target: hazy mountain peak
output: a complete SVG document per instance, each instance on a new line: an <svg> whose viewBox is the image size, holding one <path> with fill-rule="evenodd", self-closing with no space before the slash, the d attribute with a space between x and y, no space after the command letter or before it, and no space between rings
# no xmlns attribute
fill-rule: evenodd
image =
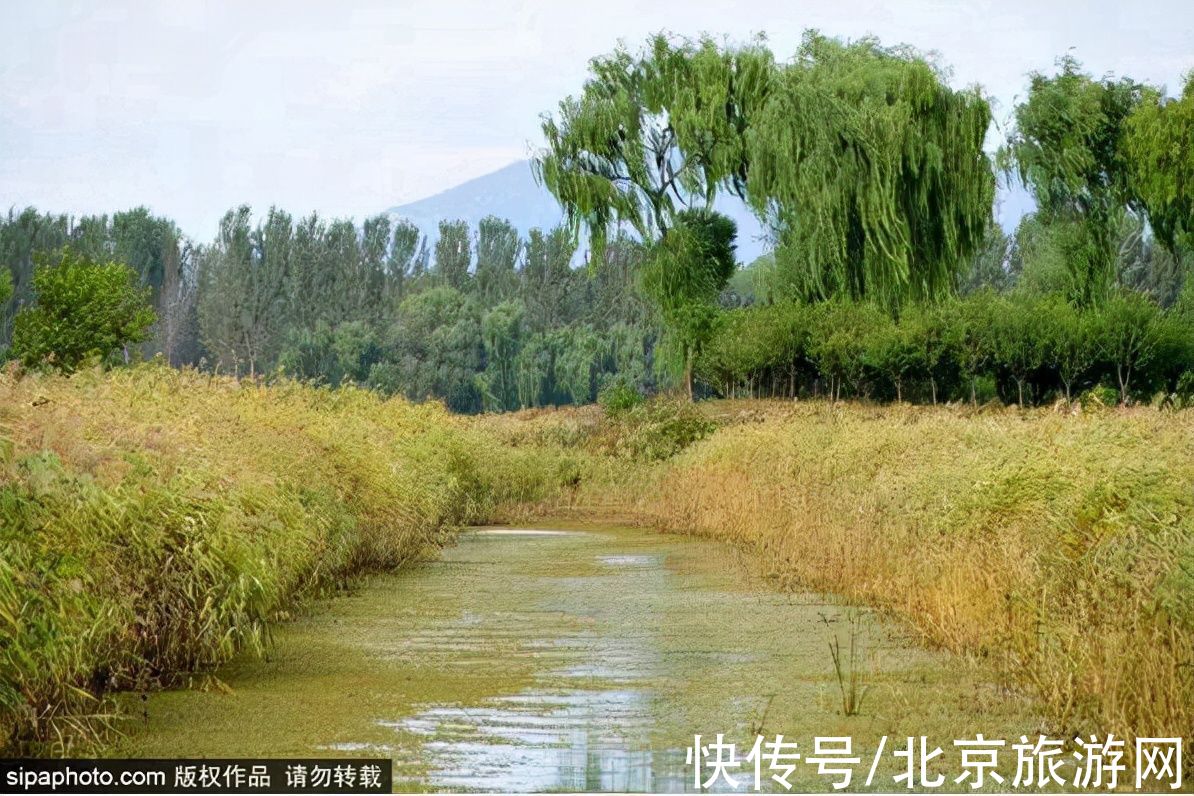
<svg viewBox="0 0 1194 796"><path fill-rule="evenodd" d="M410 219L433 243L438 237L438 225L441 220L465 219L474 231L480 220L489 215L508 219L525 237L532 228L549 229L562 221L564 213L549 192L534 181L530 160L521 160L423 199L390 208L386 212L389 216ZM723 196L716 199L715 208L734 219L738 225L738 261L749 263L769 248L763 239L763 229L753 214L737 197ZM1008 187L1000 180L996 201L997 219L1006 232L1013 231L1021 216L1034 208L1031 198L1019 184Z"/></svg>
<svg viewBox="0 0 1194 796"><path fill-rule="evenodd" d="M474 230L481 219L489 215L508 219L525 237L531 228L548 229L563 221L563 211L548 191L535 183L530 161L522 160L423 199L390 208L385 212L393 217L405 218L415 223L433 242L438 236L438 223L442 220L465 219ZM760 224L742 202L732 197L721 197L715 203L715 208L738 222L738 260L748 263L765 250Z"/></svg>

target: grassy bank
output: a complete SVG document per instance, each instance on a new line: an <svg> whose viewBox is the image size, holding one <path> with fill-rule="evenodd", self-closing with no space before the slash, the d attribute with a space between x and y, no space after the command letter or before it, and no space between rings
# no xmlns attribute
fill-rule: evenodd
<svg viewBox="0 0 1194 796"><path fill-rule="evenodd" d="M350 388L333 391L288 383L266 388L152 365L127 370L62 377L0 375L0 753L61 753L103 732L111 706L104 696L116 689L148 689L210 670L243 647L262 647L271 622L299 610L307 598L337 589L361 573L395 567L434 548L454 525L485 518L497 504L539 499L562 479L575 479L564 458L498 445L435 405L414 405Z"/></svg>
<svg viewBox="0 0 1194 796"><path fill-rule="evenodd" d="M654 402L610 417L596 406L467 418L350 388L333 391L288 383L267 387L152 366L101 375L0 377L0 736L3 752L59 753L105 728L109 692L197 681L240 648L263 648L270 624L368 571L392 569L435 548L457 524L568 508L736 542L758 549L781 585L826 591L886 609L920 632L927 643L992 661L1017 686L1037 696L1051 721L1050 731L1152 735L1194 734L1194 413L1139 409L1084 412L772 402L709 402L694 409Z"/></svg>
<svg viewBox="0 0 1194 796"><path fill-rule="evenodd" d="M928 643L994 660L1012 683L1030 690L1044 705L1054 730L1147 735L1194 735L1194 414L1143 409L1098 411L1075 415L1045 409L1030 411L811 403L723 402L703 406L723 427L663 464L610 466L572 502L631 514L656 527L732 540L761 549L776 578L789 586L834 592L893 612L922 633ZM599 438L601 422L583 413L541 414L502 420L502 436Z"/></svg>

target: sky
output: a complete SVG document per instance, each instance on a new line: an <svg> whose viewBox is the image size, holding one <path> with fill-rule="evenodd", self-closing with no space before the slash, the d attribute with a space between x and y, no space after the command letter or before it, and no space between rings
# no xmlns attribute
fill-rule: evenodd
<svg viewBox="0 0 1194 796"><path fill-rule="evenodd" d="M738 42L764 32L779 59L790 57L807 27L847 39L869 35L935 52L958 86L979 84L996 99L995 120L1004 123L1032 70L1049 70L1058 56L1071 51L1095 74L1113 73L1164 85L1175 94L1194 63L1194 5L1188 0L1125 1L1012 0L984 1L757 0L750 2L687 0L604 0L586 3L539 0L332 2L242 0L238 2L54 2L50 0L0 0L0 209L27 206L71 214L104 213L141 205L174 219L193 238L209 240L225 210L246 202L262 213L273 203L297 214L362 217L424 197L523 158L540 142L539 116L582 86L589 58L664 29L687 36L706 32Z"/></svg>

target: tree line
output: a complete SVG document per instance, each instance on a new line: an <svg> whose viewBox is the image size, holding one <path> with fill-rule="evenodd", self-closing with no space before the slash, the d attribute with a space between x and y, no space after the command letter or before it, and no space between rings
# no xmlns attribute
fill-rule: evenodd
<svg viewBox="0 0 1194 796"><path fill-rule="evenodd" d="M652 296L664 312L665 336L682 344L686 361L717 393L848 394L904 398L906 381L927 385L930 400L964 391L976 397L979 381L1020 404L1110 380L1124 403L1142 389L1190 386L1189 313L1177 308L1194 255L1194 71L1177 99L1132 78L1091 77L1073 57L1060 58L1054 74L1033 73L1026 99L1015 107L1006 141L993 159L982 149L992 120L989 102L979 88L951 89L944 68L911 47L886 47L873 38L848 43L809 31L793 59L778 61L761 39L742 45L658 35L636 51L625 47L593 60L584 89L542 120L546 144L535 160L542 181L564 206L572 229L588 231L598 243L608 231L629 223L650 245L649 259L671 273ZM734 240L711 219L713 199L724 192L744 198L769 231L774 248L748 279L711 267L713 253ZM1026 184L1038 207L1009 238L995 227L992 204L999 171ZM772 306L734 309L758 301Z"/></svg>
<svg viewBox="0 0 1194 796"><path fill-rule="evenodd" d="M722 315L699 360L700 377L724 396L748 397L845 396L930 403L949 400L976 402L998 399L1023 406L1063 397L1069 402L1083 391L1104 388L1100 401L1111 403L1158 397L1170 405L1187 406L1194 397L1194 307L1185 302L1167 312L1138 292L1116 293L1096 309L1080 310L1057 295L998 294L989 288L960 298L910 307L896 319L871 304L839 300L808 304L792 302L759 305Z"/></svg>
<svg viewBox="0 0 1194 796"><path fill-rule="evenodd" d="M564 225L523 237L509 222L491 215L472 230L462 221L443 221L433 245L409 222L378 215L363 222L292 216L274 207L256 222L248 206L227 212L212 243L196 244L147 209L76 219L28 210L0 219L0 253L10 278L0 278L0 346L29 363L65 365L88 347L73 321L85 316L105 321L97 353L112 359L161 354L171 362L256 378L281 373L334 385L349 381L418 399L437 398L461 412L592 401L606 386L642 394L674 386L703 394L808 394L925 400L990 397L1029 404L1103 385L1124 401L1189 389L1190 272L1194 251L1194 75L1179 98L1129 78L1092 77L1073 58L1060 59L1053 74L1035 73L996 156L983 151L992 111L980 88L950 88L943 67L909 47L888 47L871 38L850 43L809 32L793 59L779 61L760 39L741 45L663 36L594 59L584 89L541 120L546 144L533 161L538 179L562 204ZM773 251L746 269L735 264L735 225L710 208L726 192L744 199L769 231ZM1038 207L1008 236L993 221L994 188L1000 173L1027 185ZM124 263L130 286L154 308L152 322L131 323L131 300L98 300L115 283L111 271L87 271L87 264ZM65 330L76 335L56 347L31 337ZM82 294L97 298L85 313L63 303ZM574 267L580 240L586 241L585 267ZM68 263L58 279L37 273Z"/></svg>
<svg viewBox="0 0 1194 796"><path fill-rule="evenodd" d="M358 226L349 220L325 220L314 214L298 220L275 208L255 223L250 208L241 206L223 216L215 240L204 246L187 241L172 222L141 209L106 217L70 218L29 209L0 220L0 249L11 274L11 296L0 295L4 324L0 343L12 354L43 362L48 351L13 345L14 319L41 301L35 277L81 261L124 263L155 313L134 353L241 376L286 375L336 386L346 380L418 399L439 398L458 411L500 410L594 400L598 390L616 375L642 393L658 387L653 360L659 325L635 286L645 249L628 235L615 239L603 250L601 267L590 272L575 265L576 244L565 229L531 230L525 239L508 221L487 216L473 230L463 221L443 221L432 245L411 222L377 215ZM127 345L106 346L106 354L127 358ZM77 347L60 338L55 345L72 351Z"/></svg>

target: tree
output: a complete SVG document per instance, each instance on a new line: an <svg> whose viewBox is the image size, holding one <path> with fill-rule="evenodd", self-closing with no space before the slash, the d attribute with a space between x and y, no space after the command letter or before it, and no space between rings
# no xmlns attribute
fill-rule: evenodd
<svg viewBox="0 0 1194 796"><path fill-rule="evenodd" d="M1127 118L1122 150L1126 158L1131 188L1147 210L1150 223L1159 240L1175 254L1182 248L1194 248L1194 134L1194 71L1187 76L1182 96L1177 99L1166 99L1159 90L1151 88L1144 89L1143 98Z"/></svg>
<svg viewBox="0 0 1194 796"><path fill-rule="evenodd" d="M861 392L867 368L865 357L865 344L868 336L875 327L891 321L875 304L839 299L815 305L809 352L819 371L829 379L828 396L833 400L840 400L843 384L857 394Z"/></svg>
<svg viewBox="0 0 1194 796"><path fill-rule="evenodd" d="M734 257L736 226L732 219L709 210L685 210L676 216L676 225L656 245L643 271L643 289L660 309L664 322L681 347L685 390L690 400L693 396L693 364L709 334L717 311L716 300L736 268Z"/></svg>
<svg viewBox="0 0 1194 796"><path fill-rule="evenodd" d="M534 332L541 333L568 322L571 316L570 299L575 293L576 276L570 265L576 247L564 227L556 227L546 234L537 228L530 229L524 264L520 274L520 294L527 309L527 323Z"/></svg>
<svg viewBox="0 0 1194 796"><path fill-rule="evenodd" d="M381 308L381 304L387 293L387 283L390 273L387 260L387 256L391 240L392 223L388 216L381 214L365 220L362 226L360 241L360 263L362 292L357 319L371 324L377 320Z"/></svg>
<svg viewBox="0 0 1194 796"><path fill-rule="evenodd" d="M542 129L548 146L533 161L536 175L564 207L571 232L575 235L583 226L589 233L595 254L599 255L609 234L626 222L647 242L661 237L672 224L675 213L696 202L708 207L719 187L743 195L747 177L746 134L750 118L766 97L775 68L772 53L758 41L742 47L720 47L708 37L695 41L655 35L637 55L620 46L613 54L590 61L590 75L579 98L569 97L560 103L557 117L543 116Z"/></svg>
<svg viewBox="0 0 1194 796"><path fill-rule="evenodd" d="M518 231L509 221L488 215L480 221L478 226L476 250L477 254L476 273L477 287L482 300L492 305L502 301L513 293L517 284L516 266L523 247Z"/></svg>
<svg viewBox="0 0 1194 796"><path fill-rule="evenodd" d="M12 322L19 310L33 299L33 276L37 260L39 256L60 250L69 240L69 219L63 215L42 214L31 206L18 213L10 209L6 219L0 222L0 263L7 267L11 276L12 290L7 306L0 306L0 343L11 342Z"/></svg>
<svg viewBox="0 0 1194 796"><path fill-rule="evenodd" d="M399 219L394 225L389 255L386 263L388 299L393 302L400 301L404 295L408 281L413 280L420 275L421 265L428 255L425 239L421 239L421 233L414 223L405 219Z"/></svg>
<svg viewBox="0 0 1194 796"><path fill-rule="evenodd" d="M981 246L971 259L969 272L959 275L958 294L965 295L988 289L1001 293L1009 290L1015 285L1019 275L1017 264L1011 256L1015 240L1005 233L997 223L991 223Z"/></svg>
<svg viewBox="0 0 1194 796"><path fill-rule="evenodd" d="M1100 354L1114 371L1119 389L1121 403L1128 404L1133 375L1149 367L1157 353L1165 332L1161 315L1156 305L1140 294L1121 292L1111 297L1101 309L1097 323L1097 337Z"/></svg>
<svg viewBox="0 0 1194 796"><path fill-rule="evenodd" d="M907 376L921 366L922 354L921 348L911 334L908 324L898 324L886 318L886 322L877 324L868 331L863 346L863 362L870 368L880 373L889 380L895 388L897 402L903 402L903 382Z"/></svg>
<svg viewBox="0 0 1194 796"><path fill-rule="evenodd" d="M486 410L495 411L518 408L518 387L515 369L515 361L521 346L524 309L521 304L513 301L505 301L492 308L482 316L481 329L486 358L486 368L478 377L478 384Z"/></svg>
<svg viewBox="0 0 1194 796"><path fill-rule="evenodd" d="M1040 305L1040 314L1044 324L1043 359L1054 366L1063 385L1066 402L1071 402L1074 384L1091 370L1098 356L1098 340L1096 334L1097 317L1093 311L1076 308L1070 303L1056 296Z"/></svg>
<svg viewBox="0 0 1194 796"><path fill-rule="evenodd" d="M1080 62L1069 56L1058 60L1059 73L1050 77L1036 72L1032 76L1027 100L1014 109L1015 125L998 158L1007 172L1015 172L1032 191L1044 224L1068 223L1064 261L1077 288L1079 304L1086 306L1100 302L1114 282L1114 254L1111 234L1119 216L1128 210L1141 209L1130 188L1123 144L1126 120L1140 102L1145 87L1127 78L1096 80L1082 71Z"/></svg>
<svg viewBox="0 0 1194 796"><path fill-rule="evenodd" d="M372 366L369 377L370 385L390 393L400 392L417 401L433 397L442 399L453 410L465 412L478 411L481 407L481 397L476 385L475 374L482 368L483 342L477 308L469 296L448 286L439 286L409 296L401 302L396 320L389 331L384 360Z"/></svg>
<svg viewBox="0 0 1194 796"><path fill-rule="evenodd" d="M271 364L285 329L287 295L297 291L287 291L293 248L291 216L272 208L263 225L255 230L250 227L251 211L247 205L224 215L216 242L205 251L199 268L200 289L198 316L202 338L209 353L216 357L217 365L238 373L244 364L250 375L255 375L259 367ZM310 268L311 279L322 279L317 269ZM313 216L309 223L314 229L317 223Z"/></svg>
<svg viewBox="0 0 1194 796"><path fill-rule="evenodd" d="M956 350L962 345L962 332L946 306L937 304L918 304L909 308L901 315L899 323L905 329L904 334L914 347L915 353L913 360L916 370L929 384L932 404L938 403L938 386L955 375L957 364Z"/></svg>
<svg viewBox="0 0 1194 796"><path fill-rule="evenodd" d="M589 324L578 324L566 328L560 338L560 347L555 364L555 377L558 385L567 395L570 401L577 404L592 402L595 397L596 387L596 378L599 371L604 346L604 342Z"/></svg>
<svg viewBox="0 0 1194 796"><path fill-rule="evenodd" d="M1022 299L1014 300L1005 298L997 302L991 310L989 329L992 363L1007 374L1016 384L1018 405L1024 407L1024 388L1031 374L1042 365L1044 353L1044 337L1042 333L1043 316L1033 304Z"/></svg>
<svg viewBox="0 0 1194 796"><path fill-rule="evenodd" d="M784 292L796 298L821 299L839 295L897 306L904 300L937 297L951 291L966 260L982 245L992 214L994 174L982 146L990 120L989 104L976 88L957 92L949 87L942 72L909 47L885 48L872 38L849 44L808 32L795 60L775 78L765 104L753 115L746 135L749 172L746 194L753 209L773 228L777 241L776 262Z"/></svg>
<svg viewBox="0 0 1194 796"><path fill-rule="evenodd" d="M440 221L439 226L439 237L435 246L435 274L440 283L461 291L467 287L470 279L469 272L472 256L468 222L461 220L455 221Z"/></svg>
<svg viewBox="0 0 1194 796"><path fill-rule="evenodd" d="M968 382L971 404L977 404L977 382L980 375L985 372L991 363L994 355L991 330L995 313L999 305L992 290L984 290L947 305L955 332L956 345L954 351L960 373Z"/></svg>
<svg viewBox="0 0 1194 796"><path fill-rule="evenodd" d="M90 356L106 357L123 348L127 362L127 346L146 340L155 318L150 302L150 289L137 287L137 275L128 265L116 262L97 262L66 249L57 265L42 260L33 276L36 303L21 310L14 321L12 355L28 366L47 366L71 372Z"/></svg>

